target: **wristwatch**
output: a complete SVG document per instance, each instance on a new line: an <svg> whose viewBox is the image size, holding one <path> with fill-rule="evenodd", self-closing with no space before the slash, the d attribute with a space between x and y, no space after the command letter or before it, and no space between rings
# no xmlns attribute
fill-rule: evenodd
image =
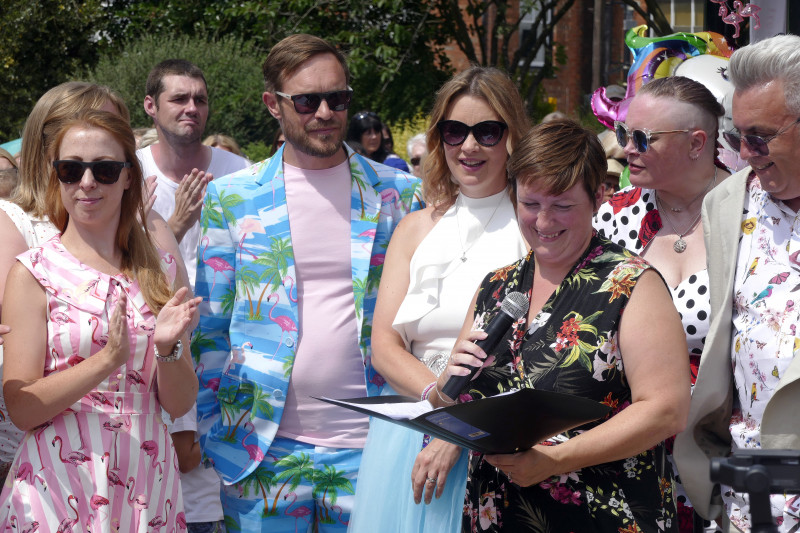
<svg viewBox="0 0 800 533"><path fill-rule="evenodd" d="M177 361L181 358L183 351L183 346L181 340L178 340L175 345L174 349L170 354L166 355L159 355L158 348L154 345L155 356L158 362L163 362L168 363Z"/></svg>

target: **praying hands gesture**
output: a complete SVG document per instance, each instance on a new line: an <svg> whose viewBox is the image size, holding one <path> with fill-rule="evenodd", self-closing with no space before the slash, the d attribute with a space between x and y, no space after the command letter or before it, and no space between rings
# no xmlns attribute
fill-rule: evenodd
<svg viewBox="0 0 800 533"><path fill-rule="evenodd" d="M168 222L169 226L179 243L185 234L200 218L207 185L213 178L212 174L201 171L195 168L188 174L184 176L175 193L175 209Z"/></svg>

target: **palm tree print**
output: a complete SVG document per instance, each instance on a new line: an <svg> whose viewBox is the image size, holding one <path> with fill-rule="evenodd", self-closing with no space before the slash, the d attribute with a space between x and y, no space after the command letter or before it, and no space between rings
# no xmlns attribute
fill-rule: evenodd
<svg viewBox="0 0 800 533"><path fill-rule="evenodd" d="M335 522L330 515L329 508L325 502L327 497L332 507L336 503L338 496L340 490L353 495L354 490L351 482L343 474L343 472L330 465L324 465L324 471L318 470L314 470L314 483L313 496L317 498L321 496L321 501L326 515L319 522L330 524Z"/></svg>
<svg viewBox="0 0 800 533"><path fill-rule="evenodd" d="M236 275L237 290L245 293L247 298L249 313L247 319L254 320L255 315L252 294L255 292L259 285L261 278L260 274L246 264L237 269ZM225 311L224 304L223 300L223 311Z"/></svg>
<svg viewBox="0 0 800 533"><path fill-rule="evenodd" d="M257 265L266 267L261 275L261 282L266 280L266 284L259 296L255 310L252 314L251 320L261 320L261 303L268 292L271 293L276 289L287 274L289 262L293 259L293 250L289 238L272 237L269 251L261 253L253 263Z"/></svg>
<svg viewBox="0 0 800 533"><path fill-rule="evenodd" d="M219 203L210 195L206 195L204 207L202 210L200 220L204 235L206 234L209 227L212 223L217 228L222 228L227 220L228 225L235 226L237 222L234 214L232 208L244 202L243 199L239 194L227 194L223 189L219 194Z"/></svg>
<svg viewBox="0 0 800 533"><path fill-rule="evenodd" d="M309 455L302 452L299 456L291 455L286 456L275 462L274 466L287 468L276 475L276 481L284 481L276 494L269 514L275 514L280 495L284 489L289 483L289 492L294 491L304 479L312 483L314 473L313 464Z"/></svg>
<svg viewBox="0 0 800 533"><path fill-rule="evenodd" d="M360 219L364 221L365 213L365 207L363 197L363 190L368 188L368 186L361 171L359 166L353 161L350 162L352 181L357 186L359 193L359 197L361 208Z"/></svg>
<svg viewBox="0 0 800 533"><path fill-rule="evenodd" d="M251 489L253 494L260 493L264 504L263 516L268 516L271 514L267 505L267 493L277 484L275 472L263 465L263 462L249 475L239 484L242 489L244 497L249 497Z"/></svg>
<svg viewBox="0 0 800 533"><path fill-rule="evenodd" d="M190 345L190 352L196 366L199 362L200 354L201 350L206 351L214 350L215 346L215 342L198 329L193 337L192 337Z"/></svg>
<svg viewBox="0 0 800 533"><path fill-rule="evenodd" d="M245 396L238 402L240 408L251 403L251 407L245 410L236 423L228 432L225 437L226 440L233 439L239 426L248 416L251 421L256 417L271 420L274 413L274 409L268 401L271 395L265 391L257 384L246 382L241 384L238 391Z"/></svg>

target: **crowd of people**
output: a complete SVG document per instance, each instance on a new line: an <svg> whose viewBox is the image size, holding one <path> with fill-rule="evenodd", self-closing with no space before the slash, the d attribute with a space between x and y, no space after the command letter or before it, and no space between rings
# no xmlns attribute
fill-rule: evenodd
<svg viewBox="0 0 800 533"><path fill-rule="evenodd" d="M732 124L724 139L750 166L736 173L719 162L717 134L724 107L702 83L678 76L650 80L638 90L624 119L602 137L560 113L531 128L520 93L505 72L475 65L453 76L437 92L426 130L407 140L407 162L395 153L391 131L373 110L349 114L353 93L347 59L337 47L317 36L295 34L273 46L264 63L264 105L279 125L267 159L251 164L230 136L205 134L211 95L201 68L174 58L153 66L141 101L153 128L133 131L125 103L112 88L84 82L62 83L39 98L24 127L20 155L0 151L0 365L0 525L4 531L263 532L699 532L756 531L754 503L742 488L712 481L710 462L745 449L800 450L800 431L793 410L800 400L796 292L800 284L800 177L795 160L800 142L800 36L780 35L743 47L732 54L727 75L733 83ZM409 396L438 408L485 400L521 388L571 395L605 405L609 414L511 454L485 454L317 399ZM800 495L788 489L769 495L769 513L781 533L800 529ZM500 341L484 344L489 326L517 294L527 300L526 311L493 333ZM617 191L623 164L632 184ZM455 394L449 384L469 374L466 385Z"/></svg>

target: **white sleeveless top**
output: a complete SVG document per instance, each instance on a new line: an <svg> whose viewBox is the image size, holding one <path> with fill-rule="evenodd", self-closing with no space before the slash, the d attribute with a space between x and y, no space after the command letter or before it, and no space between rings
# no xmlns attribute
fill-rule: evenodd
<svg viewBox="0 0 800 533"><path fill-rule="evenodd" d="M527 253L527 247L519 231L513 206L506 189L500 193L484 198L471 198L461 194L415 250L410 263L410 281L409 288L392 325L400 334L410 352L425 363L437 375L441 372L468 312L470 303L483 278L491 271L514 262Z"/></svg>
<svg viewBox="0 0 800 533"><path fill-rule="evenodd" d="M40 218L33 217L16 204L5 200L0 200L0 209L6 213L21 233L28 247L31 248L39 246L57 234L58 230L52 225L46 217ZM23 433L13 425L8 415L4 400L0 390L0 462L7 463L12 462ZM0 344L0 382L2 381L3 355L3 346Z"/></svg>

